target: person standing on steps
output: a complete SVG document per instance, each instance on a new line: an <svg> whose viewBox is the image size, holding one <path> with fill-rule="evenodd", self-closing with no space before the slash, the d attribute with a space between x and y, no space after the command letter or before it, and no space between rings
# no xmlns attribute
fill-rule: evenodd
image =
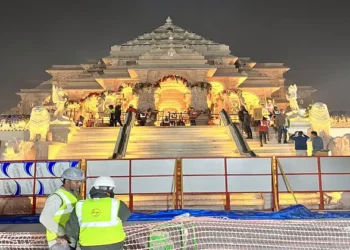
<svg viewBox="0 0 350 250"><path fill-rule="evenodd" d="M269 131L269 122L266 117L263 117L263 118L258 126L259 138L260 143L260 147L263 147L263 143L266 144L268 129Z"/></svg>
<svg viewBox="0 0 350 250"><path fill-rule="evenodd" d="M281 143L282 139L282 134L283 136L283 143L288 143L287 140L287 133L288 129L290 126L290 121L285 112L283 109L281 109L279 114L276 115L276 121L275 119L277 129L278 131L278 143Z"/></svg>
<svg viewBox="0 0 350 250"><path fill-rule="evenodd" d="M75 205L78 201L82 199L79 193L80 187L85 179L84 174L82 170L74 167L75 168L69 168L64 171L62 175L63 183L62 187L61 187L48 197L45 203L45 205L39 219L41 224L46 228L46 236L47 240L50 250L59 249L69 249L70 246L72 250L75 249L76 242L73 241L69 242L67 238L65 230L65 226L73 210Z"/></svg>
<svg viewBox="0 0 350 250"><path fill-rule="evenodd" d="M241 105L240 110L238 113L239 120L241 124L242 128L242 132L243 132L247 135L247 139L252 139L251 121L251 117L249 113L243 105L242 107Z"/></svg>
<svg viewBox="0 0 350 250"><path fill-rule="evenodd" d="M110 121L110 127L114 127L116 126L115 115L115 111L113 105L109 105L109 109L110 119L109 117Z"/></svg>
<svg viewBox="0 0 350 250"><path fill-rule="evenodd" d="M116 126L118 122L120 126L124 126L123 125L121 121L121 105L116 105L115 110L115 122Z"/></svg>
<svg viewBox="0 0 350 250"><path fill-rule="evenodd" d="M188 113L190 121L190 125L192 126L196 126L196 120L198 116L198 112L196 110L193 106L191 106L188 111Z"/></svg>
<svg viewBox="0 0 350 250"><path fill-rule="evenodd" d="M251 124L251 116L248 111L243 111L243 124L244 130L247 135L247 138L245 139L253 139L252 135Z"/></svg>
<svg viewBox="0 0 350 250"><path fill-rule="evenodd" d="M289 138L295 142L296 157L297 156L307 156L307 142L309 138L307 135L306 135L301 131L297 131Z"/></svg>
<svg viewBox="0 0 350 250"><path fill-rule="evenodd" d="M277 106L274 106L273 109L271 121L273 122L273 126L276 133L278 132L278 129L276 125L276 116L280 114L280 111L279 111Z"/></svg>
<svg viewBox="0 0 350 250"><path fill-rule="evenodd" d="M114 193L115 183L111 177L101 176L96 179L89 193L89 199L78 202L66 225L66 232L68 237L74 241L78 241L81 250L122 250L126 236L126 235L123 229L123 223L130 217L130 211L124 202L114 199Z"/></svg>
<svg viewBox="0 0 350 250"><path fill-rule="evenodd" d="M243 122L244 120L244 111L247 111L245 107L243 105L242 107L241 105L240 110L238 113L238 117L241 125L241 130L243 134L243 132L245 133Z"/></svg>

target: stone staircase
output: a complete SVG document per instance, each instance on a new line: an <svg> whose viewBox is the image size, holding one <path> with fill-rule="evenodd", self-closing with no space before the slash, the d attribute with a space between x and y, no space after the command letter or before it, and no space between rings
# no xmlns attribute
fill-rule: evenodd
<svg viewBox="0 0 350 250"><path fill-rule="evenodd" d="M267 144L264 144L263 147L260 147L259 136L257 129L258 128L252 128L253 134L253 139L248 139L247 142L251 149L252 150L259 156L263 157L264 156L295 156L294 144L293 141L286 144L280 143L282 144L278 144L278 137L277 133L273 128L269 128L270 141L267 141Z"/></svg>
<svg viewBox="0 0 350 250"><path fill-rule="evenodd" d="M95 127L91 128L81 128L71 139L66 146L61 149L58 154L56 158L59 159L107 159L111 157L113 153L115 147L119 132L119 127L114 128L112 127Z"/></svg>
<svg viewBox="0 0 350 250"><path fill-rule="evenodd" d="M222 157L239 156L239 154L234 143L230 137L225 127L221 126L203 126L181 127L157 127L137 126L132 129L127 147L125 158L150 158L185 157Z"/></svg>

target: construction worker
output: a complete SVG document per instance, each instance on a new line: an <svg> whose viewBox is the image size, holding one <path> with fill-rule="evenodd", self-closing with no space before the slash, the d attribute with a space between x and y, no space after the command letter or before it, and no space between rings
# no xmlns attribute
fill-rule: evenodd
<svg viewBox="0 0 350 250"><path fill-rule="evenodd" d="M61 187L48 197L39 219L41 223L46 229L46 235L48 243L50 249L70 249L69 244L73 250L77 242L68 242L67 239L64 228L77 202L82 199L79 193L81 186L84 180L84 174L82 170L74 167L66 169L61 176L63 183Z"/></svg>
<svg viewBox="0 0 350 250"><path fill-rule="evenodd" d="M81 250L116 250L123 249L124 241L126 237L123 227L123 223L130 217L130 211L124 202L113 198L115 194L114 193L115 183L111 177L102 176L96 179L89 193L89 199L78 202L69 220L66 225L66 235L73 241L78 241Z"/></svg>

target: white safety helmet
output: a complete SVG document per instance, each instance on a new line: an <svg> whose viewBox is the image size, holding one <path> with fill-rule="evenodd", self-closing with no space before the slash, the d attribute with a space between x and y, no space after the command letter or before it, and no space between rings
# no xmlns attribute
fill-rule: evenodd
<svg viewBox="0 0 350 250"><path fill-rule="evenodd" d="M111 177L105 176L101 176L97 178L93 184L93 187L97 189L100 189L102 187L110 187L108 188L112 189L116 187L114 181Z"/></svg>
<svg viewBox="0 0 350 250"><path fill-rule="evenodd" d="M61 177L62 179L67 180L77 181L81 181L85 180L83 171L80 169L75 167L71 167L67 169L63 172L63 173Z"/></svg>

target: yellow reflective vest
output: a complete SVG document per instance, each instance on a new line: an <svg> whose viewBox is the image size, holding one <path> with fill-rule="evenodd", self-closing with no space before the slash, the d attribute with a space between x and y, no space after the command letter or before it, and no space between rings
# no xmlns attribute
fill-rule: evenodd
<svg viewBox="0 0 350 250"><path fill-rule="evenodd" d="M83 201L79 201L76 205L76 214L78 218L80 228L79 239L79 244L82 246L100 246L114 244L119 243L124 241L126 237L123 227L122 222L118 216L120 201L112 198L106 197L108 198L91 199Z"/></svg>
<svg viewBox="0 0 350 250"><path fill-rule="evenodd" d="M63 228L64 228L70 217L70 215L74 208L76 203L80 200L82 199L79 194L78 198L71 193L63 188L59 188L58 190L53 193L53 194L57 195L61 198L62 202L62 204L58 211L55 214L53 219L56 222ZM56 239L58 236L57 234L52 232L46 229L46 233L47 241L51 241Z"/></svg>

